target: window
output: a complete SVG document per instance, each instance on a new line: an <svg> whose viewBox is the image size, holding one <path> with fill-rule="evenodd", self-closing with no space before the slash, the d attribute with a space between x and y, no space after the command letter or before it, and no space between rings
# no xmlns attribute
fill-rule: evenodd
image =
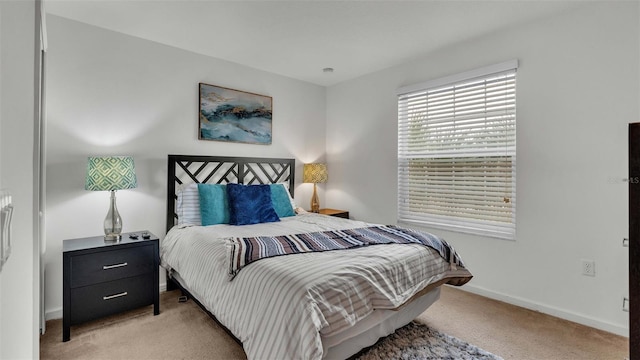
<svg viewBox="0 0 640 360"><path fill-rule="evenodd" d="M516 79L517 59L476 70L398 89L398 221L416 223L438 228L515 240L516 183L515 178L516 156Z"/></svg>

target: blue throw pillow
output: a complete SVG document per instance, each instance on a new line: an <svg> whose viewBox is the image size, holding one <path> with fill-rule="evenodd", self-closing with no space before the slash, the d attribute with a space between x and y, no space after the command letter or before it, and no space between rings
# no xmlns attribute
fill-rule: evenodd
<svg viewBox="0 0 640 360"><path fill-rule="evenodd" d="M274 209L271 197L271 187L268 185L251 185L227 184L227 190L230 218L230 225L244 225L279 221L279 218Z"/></svg>
<svg viewBox="0 0 640 360"><path fill-rule="evenodd" d="M201 222L202 226L221 224L229 224L230 220L230 214L227 197L226 185L222 184L198 184L198 189L200 206Z"/></svg>
<svg viewBox="0 0 640 360"><path fill-rule="evenodd" d="M289 196L288 191L283 184L270 184L271 190L271 195L273 206L279 218L287 217L296 215L294 210L291 205L291 202Z"/></svg>

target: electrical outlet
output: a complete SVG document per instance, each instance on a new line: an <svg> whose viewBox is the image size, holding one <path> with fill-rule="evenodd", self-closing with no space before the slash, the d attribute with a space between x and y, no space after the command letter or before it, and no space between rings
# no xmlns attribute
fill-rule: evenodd
<svg viewBox="0 0 640 360"><path fill-rule="evenodd" d="M595 277L595 261L582 259L582 274L586 276L590 276Z"/></svg>

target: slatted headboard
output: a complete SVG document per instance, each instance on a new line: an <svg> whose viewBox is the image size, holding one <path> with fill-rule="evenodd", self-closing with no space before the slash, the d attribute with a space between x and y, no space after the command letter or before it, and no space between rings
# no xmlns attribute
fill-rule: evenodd
<svg viewBox="0 0 640 360"><path fill-rule="evenodd" d="M265 158L228 157L181 155L168 155L168 181L166 231L170 230L177 222L176 206L177 192L180 184L199 183L207 183L218 184L235 183L248 185L255 184L267 184L283 182L288 182L290 192L293 198L295 174L295 159Z"/></svg>

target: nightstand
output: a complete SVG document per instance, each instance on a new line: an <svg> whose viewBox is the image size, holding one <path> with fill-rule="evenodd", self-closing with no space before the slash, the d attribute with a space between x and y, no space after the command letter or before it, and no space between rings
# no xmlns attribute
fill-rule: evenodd
<svg viewBox="0 0 640 360"><path fill-rule="evenodd" d="M70 341L70 326L143 306L154 304L154 315L159 314L159 239L151 233L148 239L143 239L141 232L123 233L120 241L106 242L102 236L65 240L63 244L63 341ZM130 238L130 234L137 234L137 239Z"/></svg>
<svg viewBox="0 0 640 360"><path fill-rule="evenodd" d="M320 214L337 217L349 219L349 213L348 211L333 209L324 208L319 210L319 214Z"/></svg>

